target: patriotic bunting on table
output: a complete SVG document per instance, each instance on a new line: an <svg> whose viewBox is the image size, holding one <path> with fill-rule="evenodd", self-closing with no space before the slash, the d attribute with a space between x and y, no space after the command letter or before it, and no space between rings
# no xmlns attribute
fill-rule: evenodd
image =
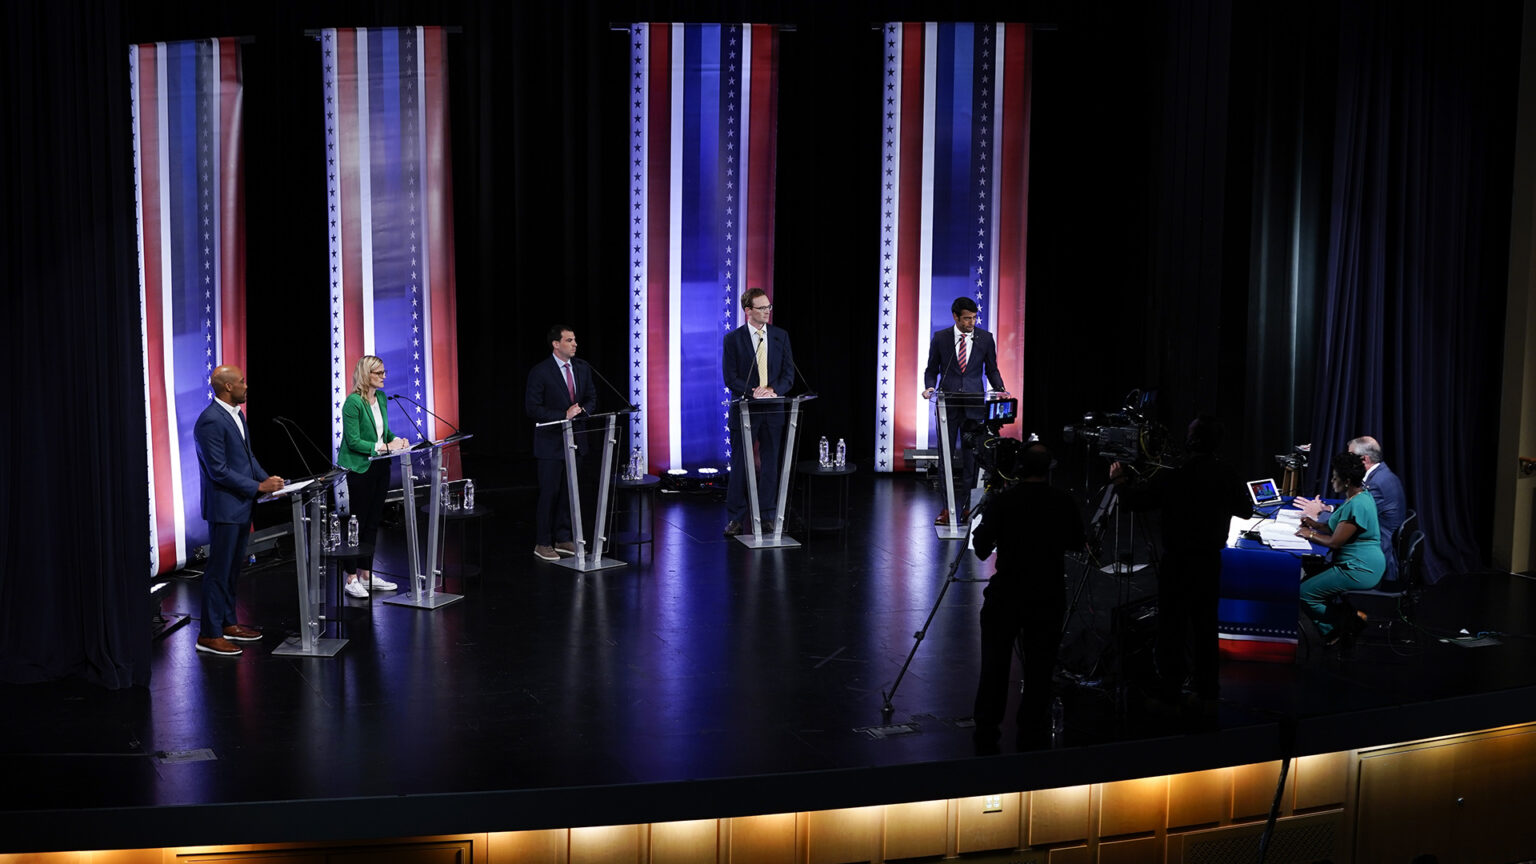
<svg viewBox="0 0 1536 864"><path fill-rule="evenodd" d="M950 304L959 296L971 296L981 309L978 324L996 336L1000 373L1014 395L1022 388L1028 171L1030 30L1026 24L892 23L885 25L882 129L879 336L875 438L877 471L912 468L901 456L904 448L937 446L932 404L921 398L929 343L934 330L953 325Z"/></svg>
<svg viewBox="0 0 1536 864"><path fill-rule="evenodd" d="M416 402L390 405L392 431L416 439L419 429L435 439L447 436L458 421L458 391L452 209L448 142L445 34L439 26L372 29L327 29L321 32L325 115L330 282L333 445L339 445L342 432L341 406L352 389L352 367L365 354L380 356L389 372L384 391ZM428 411L448 421L434 421Z"/></svg>
<svg viewBox="0 0 1536 864"><path fill-rule="evenodd" d="M144 368L148 469L150 574L172 571L186 564L189 550L208 543L207 524L201 519L200 480L193 433L195 421L212 397L209 374L221 362L245 366L245 295L241 71L238 44L231 38L149 43L129 47L129 64L141 326Z"/></svg>
<svg viewBox="0 0 1536 864"><path fill-rule="evenodd" d="M773 233L777 100L777 28L767 24L641 24L631 25L630 394L645 412L631 430L631 446L640 448L651 470L725 468L729 461L726 397L720 362L724 335L742 323L739 296L750 286L773 292Z"/></svg>

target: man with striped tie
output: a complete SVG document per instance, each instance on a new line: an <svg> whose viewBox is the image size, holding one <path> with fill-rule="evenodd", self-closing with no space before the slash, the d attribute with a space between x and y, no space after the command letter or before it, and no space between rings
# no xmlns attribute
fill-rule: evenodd
<svg viewBox="0 0 1536 864"><path fill-rule="evenodd" d="M953 515L955 524L963 524L968 518L971 491L976 484L975 455L961 444L961 435L967 419L980 423L986 421L986 408L983 401L986 383L1005 398L1004 382L997 367L996 345L992 334L976 326L979 308L971 298L963 296L956 299L951 306L954 325L936 332L932 340L925 373L924 399L932 399L936 389L946 394L946 411L952 451L960 459L960 469L955 476L955 501L959 514L950 514L946 507L936 519L935 525L949 525Z"/></svg>
<svg viewBox="0 0 1536 864"><path fill-rule="evenodd" d="M785 396L794 384L794 368L789 337L784 329L768 325L774 306L763 288L749 288L740 300L748 322L729 333L724 339L722 359L723 382L734 400L771 398ZM769 530L776 513L780 449L786 418L782 402L751 409L752 434L758 446L758 491L763 530ZM731 446L731 475L727 493L728 523L723 534L728 537L752 531L747 521L749 511L746 471L751 470L753 442L740 441L740 420L737 403L733 402L729 415Z"/></svg>

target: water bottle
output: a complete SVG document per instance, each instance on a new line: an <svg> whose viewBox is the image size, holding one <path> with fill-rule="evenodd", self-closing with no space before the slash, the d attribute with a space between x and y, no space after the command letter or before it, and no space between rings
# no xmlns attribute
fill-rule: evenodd
<svg viewBox="0 0 1536 864"><path fill-rule="evenodd" d="M359 523L356 515L349 516L347 532L347 546L354 547L358 546L359 538Z"/></svg>
<svg viewBox="0 0 1536 864"><path fill-rule="evenodd" d="M1052 699L1050 712L1051 732L1051 747L1060 747L1063 742L1064 716L1064 709L1062 700L1059 695Z"/></svg>
<svg viewBox="0 0 1536 864"><path fill-rule="evenodd" d="M828 468L830 464L829 457L829 445L826 437L822 436L819 443L819 467L823 469Z"/></svg>
<svg viewBox="0 0 1536 864"><path fill-rule="evenodd" d="M635 481L641 480L645 475L641 448L637 447L632 449L628 479Z"/></svg>
<svg viewBox="0 0 1536 864"><path fill-rule="evenodd" d="M474 497L475 493L473 479L466 479L463 484L463 508L467 511L472 511L474 508Z"/></svg>
<svg viewBox="0 0 1536 864"><path fill-rule="evenodd" d="M338 513L332 512L330 516L328 533L329 535L329 545L332 551L340 547L341 543L340 522Z"/></svg>
<svg viewBox="0 0 1536 864"><path fill-rule="evenodd" d="M452 497L450 487L447 482L443 482L439 485L440 493L440 502L442 510L453 510Z"/></svg>
<svg viewBox="0 0 1536 864"><path fill-rule="evenodd" d="M837 443L836 448L835 467L840 470L846 467L846 447L845 440L840 438Z"/></svg>

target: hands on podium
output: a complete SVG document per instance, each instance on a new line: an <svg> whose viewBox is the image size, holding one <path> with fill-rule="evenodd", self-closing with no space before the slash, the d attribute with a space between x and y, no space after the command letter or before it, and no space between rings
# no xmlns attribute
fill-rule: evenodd
<svg viewBox="0 0 1536 864"><path fill-rule="evenodd" d="M258 490L261 494L272 494L282 489L286 483L281 477L273 475L264 480L259 483Z"/></svg>

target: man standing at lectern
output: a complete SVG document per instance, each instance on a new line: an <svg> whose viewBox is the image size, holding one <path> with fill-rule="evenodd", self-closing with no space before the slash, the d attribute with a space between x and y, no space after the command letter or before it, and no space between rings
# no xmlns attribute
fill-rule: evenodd
<svg viewBox="0 0 1536 864"><path fill-rule="evenodd" d="M243 650L233 642L260 641L262 633L237 623L235 610L238 577L247 552L253 502L261 495L273 493L284 487L283 478L268 475L256 460L250 448L248 423L239 406L247 402L247 384L240 368L222 364L211 373L210 382L215 398L195 422L194 435L200 474L201 511L210 529L209 555L204 574L200 630L196 651L227 656L238 656Z"/></svg>
<svg viewBox="0 0 1536 864"><path fill-rule="evenodd" d="M924 399L933 399L936 389L946 395L946 412L952 455L960 458L960 470L955 476L955 505L960 512L951 515L946 507L934 521L937 526L949 525L955 515L954 525L964 524L968 518L971 491L976 484L976 468L974 456L959 440L966 421L985 422L986 416L984 380L1003 397L1007 396L1003 380L997 367L996 346L992 334L976 326L979 310L972 298L961 296L951 304L954 326L937 331L933 337L924 376L925 382Z"/></svg>
<svg viewBox="0 0 1536 864"><path fill-rule="evenodd" d="M564 420L578 421L579 415L592 413L597 408L597 396L590 367L585 361L576 359L577 343L572 328L555 324L547 333L552 356L541 360L529 371L525 393L525 413L537 423ZM563 428L557 425L536 428L534 434L534 453L537 463L539 491L536 507L536 544L533 555L548 562L576 554L572 533ZM577 424L573 430L578 446L583 428Z"/></svg>
<svg viewBox="0 0 1536 864"><path fill-rule="evenodd" d="M783 403L752 407L750 416L754 443L742 441L740 434L739 400L772 398L786 395L794 382L794 367L789 337L783 329L768 325L774 305L762 288L749 288L740 300L748 322L729 333L724 339L722 366L724 382L733 399L728 420L731 448L731 474L727 495L728 522L723 535L731 537L750 530L747 471L752 470L752 446L758 444L759 475L758 480L759 505L764 530L770 525L776 514L780 448L786 417Z"/></svg>

